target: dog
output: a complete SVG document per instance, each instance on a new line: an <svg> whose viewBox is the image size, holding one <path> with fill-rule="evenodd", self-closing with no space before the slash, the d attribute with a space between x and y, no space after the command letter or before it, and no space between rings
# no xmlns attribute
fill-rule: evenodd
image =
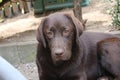
<svg viewBox="0 0 120 80"><path fill-rule="evenodd" d="M37 50L36 61L38 69L39 77L40 80L96 80L100 77L102 72L101 68L99 64L99 60L97 52L97 43L104 39L114 37L114 35L107 34L103 33L91 32L85 32L82 24L78 19L71 15L58 12L59 13L55 13L48 16L43 19L37 30L37 37L38 43Z"/></svg>

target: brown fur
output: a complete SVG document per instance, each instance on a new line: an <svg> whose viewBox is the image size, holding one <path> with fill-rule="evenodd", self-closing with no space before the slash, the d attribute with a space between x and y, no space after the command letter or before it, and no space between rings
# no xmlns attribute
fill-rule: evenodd
<svg viewBox="0 0 120 80"><path fill-rule="evenodd" d="M114 78L115 76L116 80L120 80L120 38L115 37L113 38L108 38L99 42L98 45L98 52L100 56L99 55L100 59L101 68L105 69L104 73L102 74L106 75L111 74Z"/></svg>
<svg viewBox="0 0 120 80"><path fill-rule="evenodd" d="M101 74L101 69L99 66L99 62L97 56L97 42L98 42L106 38L113 37L113 35L103 33L87 32L83 32L83 27L81 23L73 16L66 14L60 13L57 13L50 15L44 19L40 25L37 30L37 39L39 43L38 43L36 60L38 68L39 76L40 80L97 80L97 79ZM68 28L67 29L67 30L64 29ZM58 53L57 55L55 54Z"/></svg>

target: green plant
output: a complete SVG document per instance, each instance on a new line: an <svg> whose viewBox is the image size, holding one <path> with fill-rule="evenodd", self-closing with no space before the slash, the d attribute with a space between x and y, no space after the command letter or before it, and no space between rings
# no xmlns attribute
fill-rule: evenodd
<svg viewBox="0 0 120 80"><path fill-rule="evenodd" d="M110 12L110 13L112 16L112 20L113 22L112 23L115 28L119 28L120 30L120 0L110 0L113 4L114 2L114 4Z"/></svg>

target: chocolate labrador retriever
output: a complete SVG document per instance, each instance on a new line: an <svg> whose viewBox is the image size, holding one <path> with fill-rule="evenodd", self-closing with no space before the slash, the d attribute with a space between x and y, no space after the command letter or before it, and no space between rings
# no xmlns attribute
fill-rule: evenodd
<svg viewBox="0 0 120 80"><path fill-rule="evenodd" d="M39 77L40 80L97 80L97 79L101 74L101 69L99 65L99 61L97 57L97 42L98 42L106 38L110 38L114 36L113 35L102 33L84 32L83 31L83 27L80 21L73 16L67 14L61 13L55 13L48 16L44 19L42 21L40 25L37 30L37 36L38 44L37 51L36 62L38 67Z"/></svg>

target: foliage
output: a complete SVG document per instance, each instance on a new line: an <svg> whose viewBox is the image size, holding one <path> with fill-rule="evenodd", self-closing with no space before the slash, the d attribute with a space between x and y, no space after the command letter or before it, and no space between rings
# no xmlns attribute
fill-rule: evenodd
<svg viewBox="0 0 120 80"><path fill-rule="evenodd" d="M110 12L110 14L112 15L112 19L113 23L112 21L113 26L120 29L120 0L108 0L111 1L113 4L114 2L114 4Z"/></svg>

